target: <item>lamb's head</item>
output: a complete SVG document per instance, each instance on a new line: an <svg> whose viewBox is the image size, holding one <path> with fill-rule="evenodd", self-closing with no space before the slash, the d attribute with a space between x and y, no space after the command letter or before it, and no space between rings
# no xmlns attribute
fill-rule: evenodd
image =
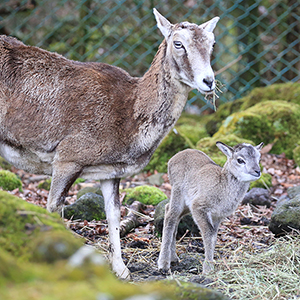
<svg viewBox="0 0 300 300"><path fill-rule="evenodd" d="M259 163L261 154L259 152L263 146L263 142L256 146L245 143L239 144L233 147L232 147L220 142L215 143L221 151L227 156L227 161L224 167L228 169L233 175L241 181L245 182L252 181L259 179L261 175Z"/></svg>
<svg viewBox="0 0 300 300"><path fill-rule="evenodd" d="M210 59L215 41L213 31L220 17L216 17L201 25L198 25L187 22L183 22L178 24L173 25L165 18L154 9L154 13L156 18L158 27L164 36L167 44L167 56L176 73L177 78L192 89L197 89L202 93L214 91L215 83L214 74L210 63Z"/></svg>

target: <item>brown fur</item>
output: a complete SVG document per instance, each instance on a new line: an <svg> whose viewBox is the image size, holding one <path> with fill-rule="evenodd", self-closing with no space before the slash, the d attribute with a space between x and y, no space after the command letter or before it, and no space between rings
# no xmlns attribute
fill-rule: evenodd
<svg viewBox="0 0 300 300"><path fill-rule="evenodd" d="M0 155L19 168L35 173L45 173L53 176L47 206L49 211L60 211L68 190L77 177L99 179L101 183L110 235L113 270L124 279L130 275L122 260L119 239L119 197L118 184L121 177L128 176L138 172L144 168L160 142L167 134L181 114L187 99L188 92L195 87L205 91L214 88L204 83L204 79L213 82L214 78L210 63L209 55L204 58L199 55L198 47L206 48L207 52L211 53L214 40L213 31L218 17L207 23L209 30L199 30L203 36L207 36L206 43L202 45L193 43L194 31L185 30L183 37L163 16L154 10L160 29L168 35L160 46L148 72L141 78L132 77L122 69L102 63L83 63L69 60L60 55L36 47L28 46L12 37L0 36ZM173 50L173 36L183 39L190 56L182 60L182 51ZM197 83L181 79L183 72L193 73L197 74ZM193 58L198 64L189 62Z"/></svg>

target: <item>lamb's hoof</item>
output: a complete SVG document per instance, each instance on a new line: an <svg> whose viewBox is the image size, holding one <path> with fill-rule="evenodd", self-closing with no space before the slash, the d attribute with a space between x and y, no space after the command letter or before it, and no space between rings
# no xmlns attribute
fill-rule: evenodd
<svg viewBox="0 0 300 300"><path fill-rule="evenodd" d="M158 270L160 271L159 272L163 275L165 275L169 274L170 270L171 269L162 268Z"/></svg>
<svg viewBox="0 0 300 300"><path fill-rule="evenodd" d="M203 269L202 274L204 275L208 275L214 271L214 265L213 261L204 261L203 265Z"/></svg>

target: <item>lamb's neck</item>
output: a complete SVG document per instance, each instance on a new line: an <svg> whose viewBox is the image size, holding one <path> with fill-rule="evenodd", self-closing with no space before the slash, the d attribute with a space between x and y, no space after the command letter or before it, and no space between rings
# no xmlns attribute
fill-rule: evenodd
<svg viewBox="0 0 300 300"><path fill-rule="evenodd" d="M159 48L149 69L142 78L140 78L137 88L139 88L137 92L139 96L135 104L135 114L141 115L148 120L150 125L162 124L166 127L172 127L179 117L185 105L190 88L178 80L174 71L172 71L171 64L167 55L167 45L165 41L163 41Z"/></svg>
<svg viewBox="0 0 300 300"><path fill-rule="evenodd" d="M228 192L232 195L229 196L236 198L235 197L241 200L243 200L242 199L249 188L250 184L251 183L247 181L243 181L227 169L227 162L226 162L222 170L223 177L225 181L225 186L228 186L229 190Z"/></svg>

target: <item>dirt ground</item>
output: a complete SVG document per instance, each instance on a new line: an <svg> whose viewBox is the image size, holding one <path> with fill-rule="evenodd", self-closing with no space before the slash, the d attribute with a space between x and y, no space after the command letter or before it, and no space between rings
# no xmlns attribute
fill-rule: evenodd
<svg viewBox="0 0 300 300"><path fill-rule="evenodd" d="M266 248L273 243L274 236L268 229L269 220L279 198L286 195L288 187L300 185L300 168L296 167L293 161L285 158L284 154L276 155L263 153L261 161L263 172L271 174L273 186L270 190L271 196L271 207L250 205L250 204L239 206L235 213L223 222L218 233L218 239L215 254L216 264L221 263L226 264L226 259L240 251L247 251L253 254ZM177 251L180 258L180 263L172 267L170 274L163 275L158 272L156 264L160 248L161 240L154 232L153 219L155 207L148 205L143 212L145 216L144 223L121 239L123 257L131 272L133 281L161 280L167 277L184 277L188 280L199 283L206 284L208 279L201 275L204 252L201 235L191 236L188 231L177 241ZM104 252L108 254L108 234L105 220L88 222L79 220L65 220L67 226L76 234L85 238L86 243L94 246ZM38 183L47 177L25 173L21 170L13 169L21 178L23 183L23 193L16 190L11 192L31 203L45 207L48 194L48 190L38 189ZM120 184L124 187L133 187L138 185L147 184L147 177L151 174L140 174L130 178L124 178ZM75 199L80 185L76 185L71 188L67 202L72 203ZM166 175L164 177L165 181L159 188L169 196L171 188ZM123 205L120 213L124 216L127 210ZM92 181L84 184L98 184Z"/></svg>

